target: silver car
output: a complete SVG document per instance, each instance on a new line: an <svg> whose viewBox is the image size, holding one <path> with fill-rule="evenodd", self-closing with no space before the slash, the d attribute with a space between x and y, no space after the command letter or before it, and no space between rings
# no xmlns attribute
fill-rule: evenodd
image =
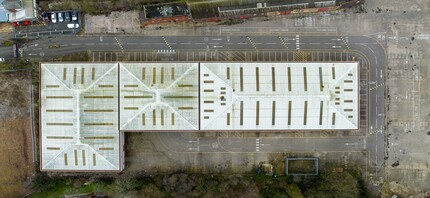
<svg viewBox="0 0 430 198"><path fill-rule="evenodd" d="M56 13L51 13L51 22L53 23L57 23Z"/></svg>
<svg viewBox="0 0 430 198"><path fill-rule="evenodd" d="M58 22L63 22L64 20L64 15L61 11L59 14L58 12Z"/></svg>

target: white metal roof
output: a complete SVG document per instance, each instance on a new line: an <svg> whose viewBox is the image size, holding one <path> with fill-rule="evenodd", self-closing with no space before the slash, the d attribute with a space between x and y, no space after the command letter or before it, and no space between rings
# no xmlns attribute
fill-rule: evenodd
<svg viewBox="0 0 430 198"><path fill-rule="evenodd" d="M120 170L119 151L118 110L118 67L116 63L99 64L95 63L76 63L72 64L56 63L41 64L41 149L42 159L41 166L42 170Z"/></svg>
<svg viewBox="0 0 430 198"><path fill-rule="evenodd" d="M147 63L41 63L41 134L42 170L97 170L112 171L121 169L120 150L120 130L131 131L229 130L319 130L358 129L358 80L359 76L358 63L351 62L343 63Z"/></svg>
<svg viewBox="0 0 430 198"><path fill-rule="evenodd" d="M358 63L347 63L200 63L200 108L201 130L311 130L358 129Z"/></svg>
<svg viewBox="0 0 430 198"><path fill-rule="evenodd" d="M120 130L199 130L199 124L198 110L199 106L198 97L199 93L198 88L198 63L120 63L120 116L121 120L120 125Z"/></svg>

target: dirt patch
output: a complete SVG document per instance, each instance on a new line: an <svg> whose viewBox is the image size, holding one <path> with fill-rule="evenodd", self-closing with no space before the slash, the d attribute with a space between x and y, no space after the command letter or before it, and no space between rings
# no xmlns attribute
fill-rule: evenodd
<svg viewBox="0 0 430 198"><path fill-rule="evenodd" d="M290 160L292 159L288 160L288 173L303 174L313 174L317 171L314 170L316 169L315 162L314 160Z"/></svg>
<svg viewBox="0 0 430 198"><path fill-rule="evenodd" d="M30 100L29 94L30 90L30 75L22 72L15 72L13 73L0 73L0 94L0 112L0 120L9 119L19 117L28 116Z"/></svg>
<svg viewBox="0 0 430 198"><path fill-rule="evenodd" d="M108 15L85 15L85 33L130 33L134 34L137 33L141 33L142 30L138 11L130 11L128 12L113 12Z"/></svg>
<svg viewBox="0 0 430 198"><path fill-rule="evenodd" d="M29 181L34 172L32 138L30 117L29 113L30 95L30 76L28 73L19 72L15 73L0 73L0 104L0 171L0 197L19 197L26 194Z"/></svg>
<svg viewBox="0 0 430 198"><path fill-rule="evenodd" d="M12 32L12 27L11 23L0 23L0 33L8 33Z"/></svg>

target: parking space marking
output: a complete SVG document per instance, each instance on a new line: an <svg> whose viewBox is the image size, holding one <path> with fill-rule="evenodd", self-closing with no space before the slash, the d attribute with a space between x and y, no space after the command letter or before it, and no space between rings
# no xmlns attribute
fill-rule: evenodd
<svg viewBox="0 0 430 198"><path fill-rule="evenodd" d="M170 45L167 41L165 37L163 35L162 38L169 49L172 49Z"/></svg>
<svg viewBox="0 0 430 198"><path fill-rule="evenodd" d="M259 152L260 150L260 139L258 138L256 138L256 152Z"/></svg>
<svg viewBox="0 0 430 198"><path fill-rule="evenodd" d="M114 37L117 43L121 49L122 52L124 52L123 46L122 45L119 41L117 37Z"/></svg>

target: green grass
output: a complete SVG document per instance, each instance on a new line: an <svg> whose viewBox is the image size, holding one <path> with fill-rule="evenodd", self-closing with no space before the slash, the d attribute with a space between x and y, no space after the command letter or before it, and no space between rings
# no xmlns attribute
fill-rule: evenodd
<svg viewBox="0 0 430 198"><path fill-rule="evenodd" d="M13 41L9 40L7 40L3 42L2 45L7 46L12 46L13 45Z"/></svg>
<svg viewBox="0 0 430 198"><path fill-rule="evenodd" d="M91 183L87 185L83 185L80 187L74 187L72 182L71 179L53 179L45 189L39 192L34 193L27 197L30 198L57 198L62 195L78 194L96 192L103 192L112 193L112 191L111 182L102 182L100 181L96 183Z"/></svg>

